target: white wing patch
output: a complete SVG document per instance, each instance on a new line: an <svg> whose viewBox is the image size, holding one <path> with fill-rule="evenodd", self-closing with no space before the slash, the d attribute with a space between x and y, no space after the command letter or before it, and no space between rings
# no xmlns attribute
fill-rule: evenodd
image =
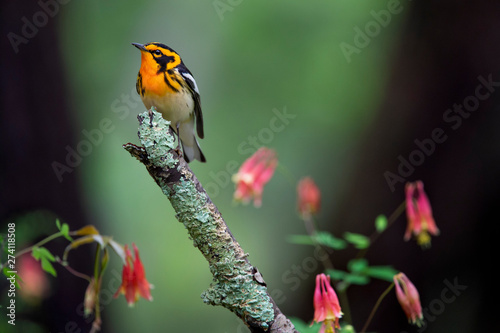
<svg viewBox="0 0 500 333"><path fill-rule="evenodd" d="M195 80L193 76L186 72L182 72L181 75L187 80L189 80L194 88L195 92L199 94L199 91Z"/></svg>

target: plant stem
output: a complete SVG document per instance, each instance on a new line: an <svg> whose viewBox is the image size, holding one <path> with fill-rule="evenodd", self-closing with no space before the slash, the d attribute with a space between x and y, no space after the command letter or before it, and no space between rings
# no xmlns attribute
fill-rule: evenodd
<svg viewBox="0 0 500 333"><path fill-rule="evenodd" d="M97 282L97 278L98 279L100 274L99 273L99 261L101 245L98 242L97 245L96 252L95 256L94 269L94 278L95 278Z"/></svg>
<svg viewBox="0 0 500 333"><path fill-rule="evenodd" d="M388 222L387 226L384 230L384 231L388 229L406 209L406 203L404 200L391 214L388 218ZM380 232L374 231L370 237L370 246L375 242L375 241L382 233ZM366 248L359 251L355 258L358 259L363 258L370 247Z"/></svg>
<svg viewBox="0 0 500 333"><path fill-rule="evenodd" d="M322 245L317 242L316 238L317 232L313 217L309 215L308 216L304 216L302 217L304 222L306 231L311 238L314 243L315 247L324 251L327 252L323 247ZM329 256L326 257L321 259L323 265L325 269L332 269L333 271L334 267L333 264L329 258Z"/></svg>
<svg viewBox="0 0 500 333"><path fill-rule="evenodd" d="M317 233L315 222L311 215L302 217L305 225L306 231L311 238L314 243L315 247L324 251L327 252L322 245L317 242L315 237ZM346 290L347 290L347 286L339 290L339 295L341 305L342 303L343 314L344 312L343 320L351 324L352 322L351 313L350 309L347 295ZM334 269L333 263L331 261L328 254L325 258L321 258L321 260L325 270L327 269L332 270Z"/></svg>
<svg viewBox="0 0 500 333"><path fill-rule="evenodd" d="M365 332L368 327L368 326L373 318L374 315L376 311L387 294L391 291L394 286L394 282L389 285L389 286L380 296L377 301L362 329L360 332L361 333Z"/></svg>
<svg viewBox="0 0 500 333"><path fill-rule="evenodd" d="M64 235L60 232L55 233L43 239L37 243L20 251L16 252L15 256L14 257L16 258L24 254L31 252L33 248L38 247L47 243L58 237L62 236ZM6 263L1 264L0 268L2 268L2 270Z"/></svg>
<svg viewBox="0 0 500 333"><path fill-rule="evenodd" d="M347 294L347 287L343 289L338 291L338 295L340 299L340 304L342 304L343 320L344 321L350 324L352 324L352 320L350 308L348 299Z"/></svg>
<svg viewBox="0 0 500 333"><path fill-rule="evenodd" d="M79 277L86 280L90 282L91 281L91 277L85 274L79 272L75 270L68 265L63 263L63 262L58 256L56 259L56 263L57 262L69 271L69 272L77 277Z"/></svg>
<svg viewBox="0 0 500 333"><path fill-rule="evenodd" d="M96 252L94 270L94 278L96 285L96 292L97 298L96 296L95 311L95 321L94 319L92 330L99 331L100 329L101 320L100 309L100 301L99 299L101 283L102 279L101 278L100 263L100 259L99 261L100 255L101 246L98 242Z"/></svg>
<svg viewBox="0 0 500 333"><path fill-rule="evenodd" d="M405 210L406 208L406 201L403 201L393 212L388 218L388 222L387 226L385 230L387 230L397 219ZM372 234L370 238L371 242L374 242L378 237L382 233L376 232Z"/></svg>
<svg viewBox="0 0 500 333"><path fill-rule="evenodd" d="M24 254L31 251L33 248L38 247L47 243L54 239L64 235L60 232L58 232L54 234L49 236L35 244L16 253L16 257Z"/></svg>

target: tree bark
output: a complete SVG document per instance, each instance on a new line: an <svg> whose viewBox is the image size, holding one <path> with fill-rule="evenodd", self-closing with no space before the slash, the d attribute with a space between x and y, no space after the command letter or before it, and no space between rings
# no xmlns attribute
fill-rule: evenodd
<svg viewBox="0 0 500 333"><path fill-rule="evenodd" d="M221 305L233 312L247 325L252 332L297 332L291 322L281 312L268 293L266 284L257 268L251 265L245 253L230 231L221 215L184 159L179 156L169 122L163 119L161 115L153 109L139 115L139 136L142 147L127 143L124 148L146 166L147 170L170 201L176 213L176 217L186 228L194 244L200 251L208 262L213 278L213 283L201 296L205 303L213 305Z"/></svg>

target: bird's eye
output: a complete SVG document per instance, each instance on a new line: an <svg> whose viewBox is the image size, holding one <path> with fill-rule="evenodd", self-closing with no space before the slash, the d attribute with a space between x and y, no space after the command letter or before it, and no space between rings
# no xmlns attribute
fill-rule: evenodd
<svg viewBox="0 0 500 333"><path fill-rule="evenodd" d="M158 49L153 52L154 54L160 56L158 55L162 55L162 52Z"/></svg>

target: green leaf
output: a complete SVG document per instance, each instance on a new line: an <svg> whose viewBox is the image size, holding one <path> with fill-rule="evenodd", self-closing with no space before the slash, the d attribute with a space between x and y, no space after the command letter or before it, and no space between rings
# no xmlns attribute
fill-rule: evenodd
<svg viewBox="0 0 500 333"><path fill-rule="evenodd" d="M354 259L349 261L347 265L349 272L338 270L327 270L326 273L332 277L332 279L339 281L344 281L345 283L362 285L367 284L370 280L370 278L374 278L390 282L394 281L393 280L393 276L400 272L389 266L368 266L368 261L365 259Z"/></svg>
<svg viewBox="0 0 500 333"><path fill-rule="evenodd" d="M356 333L356 332L353 326L348 324L347 324L343 326L341 326L341 329L339 333Z"/></svg>
<svg viewBox="0 0 500 333"><path fill-rule="evenodd" d="M348 262L347 266L349 270L350 271L354 273L364 273L364 272L368 266L368 261L365 259L353 259Z"/></svg>
<svg viewBox="0 0 500 333"><path fill-rule="evenodd" d="M100 274L102 277L102 275L106 268L108 264L109 260L109 252L107 248L107 247L103 249L103 254L101 260L101 265Z"/></svg>
<svg viewBox="0 0 500 333"><path fill-rule="evenodd" d="M346 232L344 234L344 238L350 243L354 245L357 249L365 249L369 247L370 246L370 242L369 238L361 234Z"/></svg>
<svg viewBox="0 0 500 333"><path fill-rule="evenodd" d="M62 224L60 231L61 233L67 240L72 241L74 241L73 240L69 234L69 228L68 224L64 223L65 224Z"/></svg>
<svg viewBox="0 0 500 333"><path fill-rule="evenodd" d="M315 236L303 235L288 235L287 240L291 243L303 245L315 245L317 244L329 247L336 250L341 250L347 247L346 242L342 239L334 237L331 233L325 232L318 232Z"/></svg>
<svg viewBox="0 0 500 333"><path fill-rule="evenodd" d="M49 250L43 247L34 247L32 250L32 256L38 261L41 259L45 258L46 259L53 262L55 261L55 257L53 256Z"/></svg>
<svg viewBox="0 0 500 333"><path fill-rule="evenodd" d="M32 255L36 260L41 262L41 266L43 270L49 273L54 276L57 276L56 272L51 262L55 262L56 260L49 250L43 247L34 247L32 250Z"/></svg>
<svg viewBox="0 0 500 333"><path fill-rule="evenodd" d="M36 247L33 247L32 252L32 256L35 260L39 261L41 257L40 248Z"/></svg>
<svg viewBox="0 0 500 333"><path fill-rule="evenodd" d="M375 220L375 227L377 231L377 232L381 233L386 229L388 224L388 220L386 216L382 214L378 216L377 216Z"/></svg>
<svg viewBox="0 0 500 333"><path fill-rule="evenodd" d="M310 324L305 322L299 318L294 317L290 317L290 320L293 324L298 332L305 333L317 333L321 327L322 323L314 323L311 327Z"/></svg>
<svg viewBox="0 0 500 333"><path fill-rule="evenodd" d="M49 273L55 277L57 276L56 272L53 266L47 257L42 257L41 260L41 265L42 269L48 273Z"/></svg>
<svg viewBox="0 0 500 333"><path fill-rule="evenodd" d="M59 219L56 219L56 225L59 231L60 229L61 231L61 225Z"/></svg>
<svg viewBox="0 0 500 333"><path fill-rule="evenodd" d="M44 247L42 247L38 248L38 249L42 259L45 258L53 262L55 261L55 257L53 256L49 250Z"/></svg>
<svg viewBox="0 0 500 333"><path fill-rule="evenodd" d="M345 241L339 238L334 237L331 233L322 231L323 232L318 232L315 237L315 240L320 244L331 248L336 250L340 250L346 248L347 245Z"/></svg>
<svg viewBox="0 0 500 333"><path fill-rule="evenodd" d="M393 282L393 278L399 271L396 270L390 266L371 266L366 269L366 274L371 277L390 282Z"/></svg>
<svg viewBox="0 0 500 333"><path fill-rule="evenodd" d="M348 274L344 277L343 281L347 283L360 285L364 285L368 284L370 280L369 277L365 276L366 275L352 274Z"/></svg>
<svg viewBox="0 0 500 333"><path fill-rule="evenodd" d="M342 281L348 285L351 284L361 285L365 285L369 283L370 279L364 272L367 268L367 261L364 259L352 259L348 264L348 268L351 273L339 270L327 270L327 274L331 276L333 280Z"/></svg>
<svg viewBox="0 0 500 333"><path fill-rule="evenodd" d="M363 285L367 284L370 280L369 277L355 273L349 273L344 271L338 270L327 270L326 272L333 280L338 281L342 281L348 285L351 284Z"/></svg>
<svg viewBox="0 0 500 333"><path fill-rule="evenodd" d="M341 270L333 269L335 270L329 269L327 271L326 269L326 274L330 276L333 280L337 280L339 281L344 280L344 279L349 273L346 272Z"/></svg>
<svg viewBox="0 0 500 333"><path fill-rule="evenodd" d="M294 244L303 245L315 245L315 243L313 239L308 235L288 235L287 237L287 241Z"/></svg>

